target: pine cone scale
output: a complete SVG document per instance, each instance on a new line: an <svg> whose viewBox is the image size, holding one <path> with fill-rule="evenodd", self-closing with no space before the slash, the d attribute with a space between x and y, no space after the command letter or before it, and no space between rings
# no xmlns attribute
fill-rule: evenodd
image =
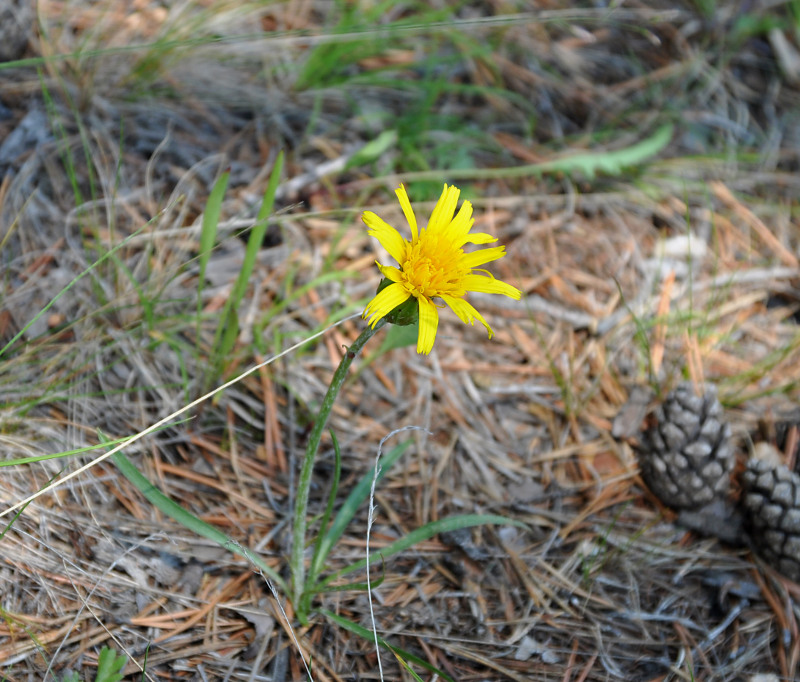
<svg viewBox="0 0 800 682"><path fill-rule="evenodd" d="M792 533L800 534L800 509L789 509L781 522L781 529L787 532Z"/></svg>

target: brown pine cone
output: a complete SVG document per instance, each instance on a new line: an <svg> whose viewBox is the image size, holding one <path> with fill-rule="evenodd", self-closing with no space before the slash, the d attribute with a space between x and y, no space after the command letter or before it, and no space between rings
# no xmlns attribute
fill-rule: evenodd
<svg viewBox="0 0 800 682"><path fill-rule="evenodd" d="M692 383L682 383L668 394L655 413L655 422L645 433L639 455L642 477L650 489L668 506L680 509L695 509L727 496L734 459L729 425L723 421L723 408L717 399L715 386L707 386L702 396L697 396Z"/></svg>
<svg viewBox="0 0 800 682"><path fill-rule="evenodd" d="M743 475L745 522L750 534L753 546L760 556L785 576L800 583L800 476L781 464L775 464L767 460L751 459Z"/></svg>

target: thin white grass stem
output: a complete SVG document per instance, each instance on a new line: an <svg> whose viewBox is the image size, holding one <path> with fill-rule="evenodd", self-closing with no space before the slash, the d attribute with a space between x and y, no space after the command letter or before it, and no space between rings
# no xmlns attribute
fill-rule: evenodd
<svg viewBox="0 0 800 682"><path fill-rule="evenodd" d="M375 507L374 501L376 485L381 473L380 459L383 445L387 440L400 433L410 430L420 430L431 435L429 431L423 427L411 425L391 431L379 443L376 455L374 471L370 492L365 548L366 554L366 569L368 600L370 617L378 664L380 680L384 681L379 640L374 612L371 583L370 564L370 541L371 529L374 521Z"/></svg>

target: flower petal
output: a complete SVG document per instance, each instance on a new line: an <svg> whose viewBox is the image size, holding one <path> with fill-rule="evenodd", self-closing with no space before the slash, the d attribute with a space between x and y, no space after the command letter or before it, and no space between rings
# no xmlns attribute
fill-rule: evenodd
<svg viewBox="0 0 800 682"><path fill-rule="evenodd" d="M474 223L472 216L472 206L470 201L464 201L460 209L454 218L450 222L447 229L448 237L454 242L459 242L459 246L463 245L465 237L467 238L469 231Z"/></svg>
<svg viewBox="0 0 800 682"><path fill-rule="evenodd" d="M395 267L391 266L385 266L381 264L376 261L376 264L382 274L393 282L402 282L402 271Z"/></svg>
<svg viewBox="0 0 800 682"><path fill-rule="evenodd" d="M419 306L419 328L417 348L417 352L421 354L428 354L432 349L434 344L438 323L438 309L430 299L423 297L418 298Z"/></svg>
<svg viewBox="0 0 800 682"><path fill-rule="evenodd" d="M464 323L472 325L476 319L482 323L486 329L490 340L494 334L492 329L478 311L470 304L466 300L443 294L442 298L445 302L458 316Z"/></svg>
<svg viewBox="0 0 800 682"><path fill-rule="evenodd" d="M478 244L483 244L497 241L497 238L487 233L469 233L463 237L459 246L462 246L467 243Z"/></svg>
<svg viewBox="0 0 800 682"><path fill-rule="evenodd" d="M521 299L521 292L511 285L490 275L482 275L473 273L463 277L461 283L467 291L498 294L503 294L517 300Z"/></svg>
<svg viewBox="0 0 800 682"><path fill-rule="evenodd" d="M416 240L418 236L418 231L417 224L414 212L404 185L401 184L395 192L401 205L402 210L411 229L412 241Z"/></svg>
<svg viewBox="0 0 800 682"><path fill-rule="evenodd" d="M452 220L461 190L454 186L448 187L445 183L444 189L432 213L428 223L427 229L433 232L441 233L448 227Z"/></svg>
<svg viewBox="0 0 800 682"><path fill-rule="evenodd" d="M378 321L408 299L410 294L401 284L393 283L385 288L372 299L367 306L362 314L362 318L369 317L368 324L374 327Z"/></svg>
<svg viewBox="0 0 800 682"><path fill-rule="evenodd" d="M480 265L499 259L505 255L505 246L498 246L471 252L463 255L458 264L465 268L472 269Z"/></svg>
<svg viewBox="0 0 800 682"><path fill-rule="evenodd" d="M373 212L367 211L362 214L362 219L369 229L368 234L377 238L380 243L399 264L405 256L406 246L406 242L397 230L391 226Z"/></svg>

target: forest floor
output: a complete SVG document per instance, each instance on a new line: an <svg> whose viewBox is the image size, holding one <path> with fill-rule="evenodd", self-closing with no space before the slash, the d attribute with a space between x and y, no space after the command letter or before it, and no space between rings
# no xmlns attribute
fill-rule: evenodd
<svg viewBox="0 0 800 682"><path fill-rule="evenodd" d="M800 674L800 589L743 545L688 528L642 484L637 456L642 426L659 400L682 380L715 385L731 429L737 459L730 503L741 497L738 475L753 451L769 449L795 468L800 424L800 2L777 2L766 10L742 3L616 3L609 7L561 2L186 2L41 0L0 9L0 260L0 514L0 674L4 680L112 680L97 668L103 646L127 658L123 673L137 680L305 680L346 680L791 680ZM494 235L508 255L486 267L522 291L521 301L479 293L468 297L496 332L493 339L444 308L433 352L419 356L409 336L382 329L354 364L329 421L341 454L334 515L360 480L370 480L385 436L383 478L376 484L369 550L381 550L406 537L420 540L371 563L373 589L317 589L304 624L290 595L245 557L193 532L136 488L107 454L110 442L136 437L121 451L158 490L291 582L292 513L304 448L333 371L366 324L359 316L381 279L374 262L391 263L359 217L369 209L409 236L394 189L402 182L423 225L445 183L455 183L474 207L476 230ZM363 496L327 556L325 576L353 565L366 554L369 501ZM308 502L309 541L318 536L337 469L333 440L324 434ZM286 154L274 206L254 262L247 266L248 241L280 150ZM501 516L509 520L432 533L463 515ZM211 208L220 211L210 254L201 245ZM378 633L397 653L374 646L371 612ZM236 294L235 281L246 266L247 288ZM334 582L366 581L363 569Z"/></svg>

